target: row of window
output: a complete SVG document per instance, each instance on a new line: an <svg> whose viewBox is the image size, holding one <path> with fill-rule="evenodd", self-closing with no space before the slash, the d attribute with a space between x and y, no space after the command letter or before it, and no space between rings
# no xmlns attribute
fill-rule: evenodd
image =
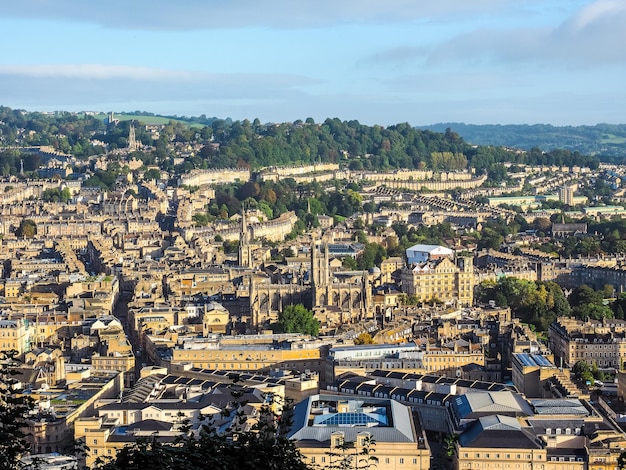
<svg viewBox="0 0 626 470"><path fill-rule="evenodd" d="M515 455L514 459L519 460L530 460L533 456L530 454L513 454ZM494 455L495 459L499 459L504 458L508 460L512 460L512 454L500 454L498 453ZM486 459L492 458L490 453L481 454L479 453L472 454L472 458L480 459L482 455ZM462 458L470 458L470 455L468 453L464 453ZM542 456L540 453L534 456L539 460L541 460Z"/></svg>
<svg viewBox="0 0 626 470"><path fill-rule="evenodd" d="M425 362L427 360L430 362L458 362L480 360L484 357L482 354L471 354L473 355L461 356L456 355L454 356L443 356L445 357L425 355L424 358Z"/></svg>
<svg viewBox="0 0 626 470"><path fill-rule="evenodd" d="M310 463L314 464L317 463L331 463L331 459L329 455L329 457L324 456L320 457L319 462L317 462L316 458L317 457L313 456L310 459ZM398 464L403 465L410 459L405 459L404 457L400 457L399 459L398 457ZM391 458L387 457L383 459L381 460L383 460L385 464L390 464L390 459ZM413 466L418 464L418 459L413 457L412 462Z"/></svg>

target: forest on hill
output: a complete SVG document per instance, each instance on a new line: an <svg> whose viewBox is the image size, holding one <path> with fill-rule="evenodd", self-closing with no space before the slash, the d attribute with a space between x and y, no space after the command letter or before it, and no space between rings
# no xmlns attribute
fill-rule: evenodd
<svg viewBox="0 0 626 470"><path fill-rule="evenodd" d="M603 161L609 161L622 164L626 155L626 124L598 124L591 126L554 126L547 124L523 125L479 125L460 123L441 123L428 126L418 126L419 129L437 132L443 132L449 128L458 133L466 142L478 145L486 145L501 146L528 150L534 147L538 147L544 150L565 149L587 155L601 156Z"/></svg>
<svg viewBox="0 0 626 470"><path fill-rule="evenodd" d="M478 146L469 144L456 132L448 128L441 132L417 129L405 122L387 127L364 125L355 120L343 121L335 118L319 123L310 118L289 123L261 123L258 119L238 121L202 117L197 119L187 118L189 122L170 120L160 127L158 134L150 133L141 113L135 112L132 120L121 120L110 123L93 114L60 112L52 114L22 111L0 106L0 174L4 176L17 174L22 160L26 171L34 170L38 163L32 155L20 155L20 147L45 145L81 159L127 147L130 126L134 125L137 138L144 147L134 155L148 164L155 164L170 172L181 173L196 168L248 168L255 170L269 166L289 166L322 162L337 163L354 170L426 169L436 171L453 171L471 168L478 172L491 171L505 162L536 165L576 165L597 168L598 158L566 149L556 149L545 152L535 145L529 152L512 151L501 146ZM198 146L199 150L187 156L182 164L175 164L177 144ZM146 115L146 121L154 121L155 115ZM198 126L201 120L210 124Z"/></svg>

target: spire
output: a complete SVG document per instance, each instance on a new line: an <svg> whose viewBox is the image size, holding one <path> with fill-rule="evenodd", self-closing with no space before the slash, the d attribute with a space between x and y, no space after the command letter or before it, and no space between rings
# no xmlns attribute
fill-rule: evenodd
<svg viewBox="0 0 626 470"><path fill-rule="evenodd" d="M130 152L137 151L139 148L139 143L136 139L134 126L131 123L129 131L128 144L128 149Z"/></svg>
<svg viewBox="0 0 626 470"><path fill-rule="evenodd" d="M247 232L246 222L245 215L245 207L246 206L242 205L241 218L241 226L240 230L241 238L243 239Z"/></svg>
<svg viewBox="0 0 626 470"><path fill-rule="evenodd" d="M238 261L240 266L251 267L252 263L252 250L250 246L250 235L246 221L245 214L245 207L242 207L241 218L240 238L239 245L239 257Z"/></svg>

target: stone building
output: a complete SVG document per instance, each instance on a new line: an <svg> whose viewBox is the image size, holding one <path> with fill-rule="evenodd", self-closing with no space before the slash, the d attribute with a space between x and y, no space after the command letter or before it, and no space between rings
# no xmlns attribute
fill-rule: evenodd
<svg viewBox="0 0 626 470"><path fill-rule="evenodd" d="M458 305L472 305L475 282L473 267L473 261L471 257L459 257L454 260L447 258L442 258L426 261L401 270L402 289L404 293L416 297L419 302L427 302L435 300Z"/></svg>
<svg viewBox="0 0 626 470"><path fill-rule="evenodd" d="M596 364L598 368L624 369L626 365L626 321L607 319L600 321L591 320L586 322L568 317L561 317L549 327L549 340L550 348L554 354L555 364L559 367L573 367L576 362L585 361L590 364Z"/></svg>

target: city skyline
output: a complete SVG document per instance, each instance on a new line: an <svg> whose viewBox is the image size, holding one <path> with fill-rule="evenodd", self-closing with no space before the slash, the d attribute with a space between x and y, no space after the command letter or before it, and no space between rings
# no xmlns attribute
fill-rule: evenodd
<svg viewBox="0 0 626 470"><path fill-rule="evenodd" d="M6 5L0 13L0 23L9 36L20 39L7 49L0 67L0 104L30 111L68 110L127 111L139 110L169 115L201 115L282 122L313 117L317 122L329 117L383 125L407 122L415 126L444 122L575 125L624 122L622 110L626 104L621 78L626 70L626 33L621 26L626 22L626 4L615 0L532 0L521 5L511 0L441 1L435 4L400 0L381 2L347 0L339 3L267 1L263 3L244 1L226 3L195 1L174 4L160 0L126 3L119 0L95 4L66 0L47 4L32 0Z"/></svg>

